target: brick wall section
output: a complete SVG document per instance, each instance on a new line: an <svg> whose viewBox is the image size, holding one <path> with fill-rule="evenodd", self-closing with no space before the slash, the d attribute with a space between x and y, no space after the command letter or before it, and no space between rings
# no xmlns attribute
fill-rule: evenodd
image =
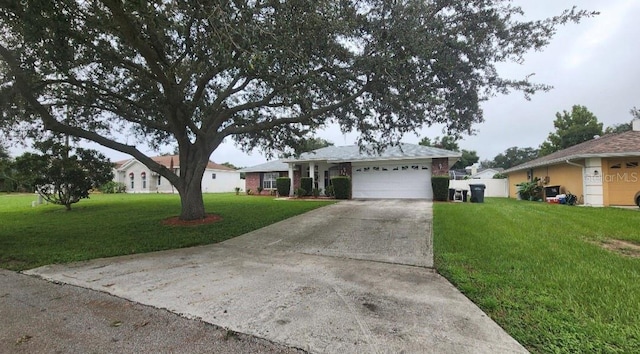
<svg viewBox="0 0 640 354"><path fill-rule="evenodd" d="M340 171L340 175L343 176L352 177L352 166L350 162L346 162L348 163L342 163L339 165Z"/></svg>
<svg viewBox="0 0 640 354"><path fill-rule="evenodd" d="M294 187L293 192L299 188L300 188L301 184L301 174L300 169L296 169L295 171L294 169ZM287 175L288 177L288 174Z"/></svg>
<svg viewBox="0 0 640 354"><path fill-rule="evenodd" d="M246 173L245 178L245 191L250 190L255 194L257 194L257 190L260 185L260 173L254 172L253 173L249 172L251 173Z"/></svg>
<svg viewBox="0 0 640 354"><path fill-rule="evenodd" d="M254 194L258 194L258 188L260 185L260 172L250 172L245 174L245 192L250 189ZM300 170L294 170L294 190L300 186ZM288 171L280 171L279 174L280 177L288 177ZM270 195L272 191L268 190L263 190L261 194L264 195Z"/></svg>
<svg viewBox="0 0 640 354"><path fill-rule="evenodd" d="M449 172L448 158L436 158L432 160L432 176L448 176Z"/></svg>

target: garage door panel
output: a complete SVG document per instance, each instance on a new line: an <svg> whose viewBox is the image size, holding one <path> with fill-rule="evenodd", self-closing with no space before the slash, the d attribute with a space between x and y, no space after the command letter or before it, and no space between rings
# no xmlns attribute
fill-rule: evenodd
<svg viewBox="0 0 640 354"><path fill-rule="evenodd" d="M613 159L608 161L608 170L604 177L604 182L607 186L610 205L635 205L634 197L636 193L640 191L640 159L636 158L631 159Z"/></svg>
<svg viewBox="0 0 640 354"><path fill-rule="evenodd" d="M354 166L352 173L352 179L353 189L352 193L354 198L367 198L371 199L376 198L427 199L432 199L431 180L431 173L427 163L414 163L403 165L373 165Z"/></svg>

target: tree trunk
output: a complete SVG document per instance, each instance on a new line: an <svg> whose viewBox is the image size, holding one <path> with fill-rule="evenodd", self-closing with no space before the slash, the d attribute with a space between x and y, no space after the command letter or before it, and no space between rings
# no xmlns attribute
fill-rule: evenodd
<svg viewBox="0 0 640 354"><path fill-rule="evenodd" d="M193 183L189 183L184 190L179 190L181 201L181 206L182 208L180 216L180 220L188 221L193 220L204 219L206 215L204 205L201 184L199 180Z"/></svg>

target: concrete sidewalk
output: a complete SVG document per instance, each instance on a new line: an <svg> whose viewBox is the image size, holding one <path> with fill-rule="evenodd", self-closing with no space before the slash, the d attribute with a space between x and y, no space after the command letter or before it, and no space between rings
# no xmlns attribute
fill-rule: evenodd
<svg viewBox="0 0 640 354"><path fill-rule="evenodd" d="M47 266L26 272L48 279L107 292L120 297L174 312L233 330L316 353L514 353L526 351L447 281L427 266L432 265L431 228L431 203L415 201L349 201L318 209L222 243L207 246L96 260L66 265Z"/></svg>

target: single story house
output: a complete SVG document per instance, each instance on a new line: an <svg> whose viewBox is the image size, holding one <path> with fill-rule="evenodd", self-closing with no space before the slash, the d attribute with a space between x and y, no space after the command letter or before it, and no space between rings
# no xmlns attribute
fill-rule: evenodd
<svg viewBox="0 0 640 354"><path fill-rule="evenodd" d="M484 169L477 169L476 172L471 174L470 177L472 179L492 179L494 175L498 174L503 173L504 169L502 168L488 168Z"/></svg>
<svg viewBox="0 0 640 354"><path fill-rule="evenodd" d="M503 172L508 176L510 197L517 197L517 183L532 181L537 177L548 187L557 186L560 193L570 193L576 195L579 203L592 206L625 206L640 205L640 120L636 119L632 123L632 131L604 135L571 147L508 169Z"/></svg>
<svg viewBox="0 0 640 354"><path fill-rule="evenodd" d="M114 181L126 184L126 193L178 193L169 181L149 169L143 164L134 158L126 160L115 162L114 175ZM240 172L232 168L209 161L202 180L202 193L212 193L233 192L237 186L240 188L244 184L240 177ZM180 167L179 155L167 155L165 156L157 156L151 158L156 162L172 170L179 175Z"/></svg>
<svg viewBox="0 0 640 354"><path fill-rule="evenodd" d="M338 176L350 176L352 185L352 198L377 198L432 199L431 175L448 175L449 169L460 157L460 153L432 147L410 144L401 144L384 149L381 153L371 152L356 145L346 146L331 146L304 153L298 157L274 161L240 170L246 173L246 188L254 190L258 185L264 188L263 193L270 193L275 187L275 178L284 176L291 178L291 193L300 186L300 177L312 177L315 188L323 190L330 184L331 178Z"/></svg>

